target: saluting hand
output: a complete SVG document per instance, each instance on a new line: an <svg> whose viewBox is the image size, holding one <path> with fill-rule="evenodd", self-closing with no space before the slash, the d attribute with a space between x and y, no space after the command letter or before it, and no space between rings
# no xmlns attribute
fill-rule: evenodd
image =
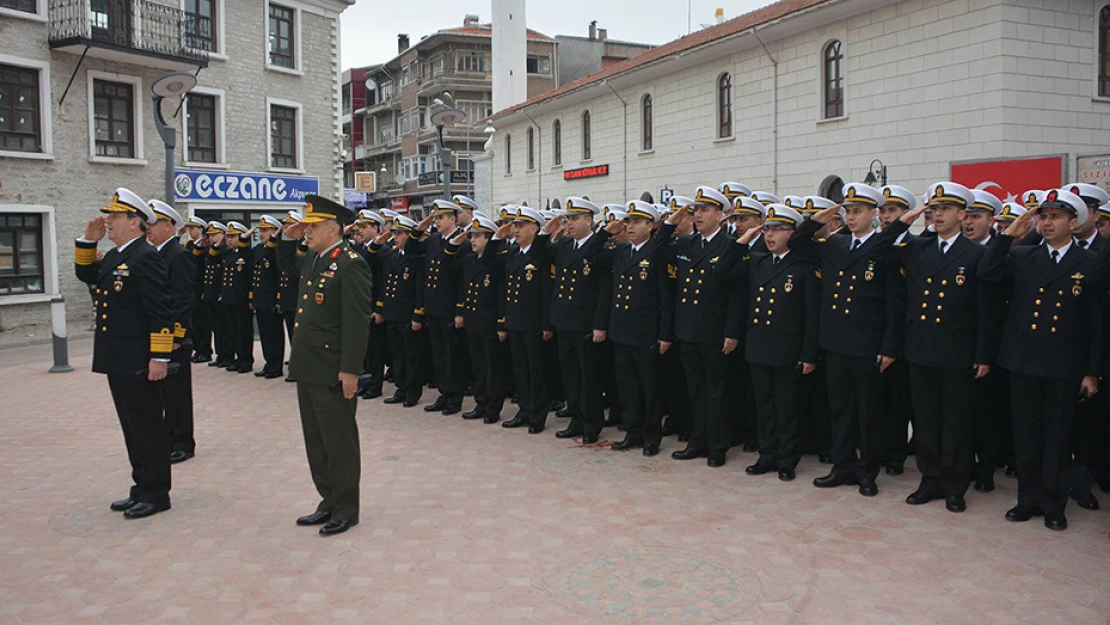
<svg viewBox="0 0 1110 625"><path fill-rule="evenodd" d="M287 239L294 240L298 240L304 237L305 232L307 228L307 224L301 223L294 224L290 224L286 226L284 233Z"/></svg>
<svg viewBox="0 0 1110 625"><path fill-rule="evenodd" d="M625 223L621 220L615 220L604 227L604 229L608 234L612 235L616 235L620 233L625 227Z"/></svg>
<svg viewBox="0 0 1110 625"><path fill-rule="evenodd" d="M1034 211L1027 211L1010 224L1003 232L1004 235L1018 239L1024 237L1033 225L1033 221Z"/></svg>
<svg viewBox="0 0 1110 625"><path fill-rule="evenodd" d="M812 218L815 222L822 224L826 224L828 223L838 216L839 211L842 205L838 204L837 205L824 209L814 214Z"/></svg>
<svg viewBox="0 0 1110 625"><path fill-rule="evenodd" d="M428 230L433 222L434 218L431 213L423 218L417 226L416 230L420 232L424 232Z"/></svg>
<svg viewBox="0 0 1110 625"><path fill-rule="evenodd" d="M762 226L755 226L745 231L743 235L737 239L737 243L747 246L751 243L762 229Z"/></svg>
<svg viewBox="0 0 1110 625"><path fill-rule="evenodd" d="M457 235L451 239L451 243L455 245L461 245L466 239L469 233L469 229L464 229Z"/></svg>
<svg viewBox="0 0 1110 625"><path fill-rule="evenodd" d="M389 230L386 230L381 233L374 239L374 243L378 245L383 245L389 240L393 233Z"/></svg>
<svg viewBox="0 0 1110 625"><path fill-rule="evenodd" d="M542 230L543 233L549 235L560 229L563 219L561 215L556 215L554 218L546 222Z"/></svg>
<svg viewBox="0 0 1110 625"><path fill-rule="evenodd" d="M493 237L500 239L508 239L512 229L512 223L511 221L499 226Z"/></svg>
<svg viewBox="0 0 1110 625"><path fill-rule="evenodd" d="M924 205L904 213L898 220L908 225L912 225L925 211L928 207Z"/></svg>
<svg viewBox="0 0 1110 625"><path fill-rule="evenodd" d="M106 219L102 216L98 216L89 220L84 233L84 239L90 241L100 241L106 234Z"/></svg>

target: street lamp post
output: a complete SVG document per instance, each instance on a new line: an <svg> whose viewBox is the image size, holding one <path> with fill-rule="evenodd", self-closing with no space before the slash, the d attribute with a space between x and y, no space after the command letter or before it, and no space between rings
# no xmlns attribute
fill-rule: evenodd
<svg viewBox="0 0 1110 625"><path fill-rule="evenodd" d="M449 201L451 197L451 150L446 146L443 135L444 127L465 120L466 116L465 112L457 108L447 107L432 114L431 121L437 130L438 155L444 172L444 199Z"/></svg>
<svg viewBox="0 0 1110 625"><path fill-rule="evenodd" d="M161 108L162 101L168 97L183 97L197 85L197 77L191 74L179 72L174 72L160 76L151 86L154 116L156 127L165 147L164 184L165 202L171 206L175 205L174 180L174 166L176 142L176 129L165 121Z"/></svg>

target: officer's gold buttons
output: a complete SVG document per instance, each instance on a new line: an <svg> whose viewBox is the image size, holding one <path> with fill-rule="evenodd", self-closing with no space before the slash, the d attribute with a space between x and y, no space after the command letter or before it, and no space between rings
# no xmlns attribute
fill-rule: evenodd
<svg viewBox="0 0 1110 625"><path fill-rule="evenodd" d="M931 284L933 283L933 279L931 278L927 278L926 282L927 284Z"/></svg>
<svg viewBox="0 0 1110 625"><path fill-rule="evenodd" d="M833 295L833 299L839 299L839 295L838 293L834 293Z"/></svg>
<svg viewBox="0 0 1110 625"><path fill-rule="evenodd" d="M294 328L298 328L299 326L299 322L300 321L296 322L295 321Z"/></svg>
<svg viewBox="0 0 1110 625"><path fill-rule="evenodd" d="M924 296L928 296L930 295L930 291L928 290L924 290L923 294Z"/></svg>
<svg viewBox="0 0 1110 625"><path fill-rule="evenodd" d="M1034 318L1039 318L1039 312L1034 312L1033 315Z"/></svg>
<svg viewBox="0 0 1110 625"><path fill-rule="evenodd" d="M837 305L833 304L831 308L834 312L835 311L838 309Z"/></svg>
<svg viewBox="0 0 1110 625"><path fill-rule="evenodd" d="M107 315L106 314L102 314L102 320L106 320L107 319Z"/></svg>
<svg viewBox="0 0 1110 625"><path fill-rule="evenodd" d="M846 273L842 270L840 270L838 275L840 276L844 276L845 274ZM839 286L839 283L838 284Z"/></svg>
<svg viewBox="0 0 1110 625"><path fill-rule="evenodd" d="M302 297L303 300L307 300L308 299L308 295L306 294L305 293Z"/></svg>
<svg viewBox="0 0 1110 625"><path fill-rule="evenodd" d="M927 316L926 315L922 315L921 317L921 321L925 321L927 320Z"/></svg>
<svg viewBox="0 0 1110 625"><path fill-rule="evenodd" d="M1043 293L1045 292L1045 288L1041 287L1038 291L1039 293Z"/></svg>
<svg viewBox="0 0 1110 625"><path fill-rule="evenodd" d="M303 312L303 308L298 308L298 314L302 314Z"/></svg>
<svg viewBox="0 0 1110 625"><path fill-rule="evenodd" d="M1031 330L1035 331L1037 329L1037 325L1034 323L1035 324L1031 324Z"/></svg>
<svg viewBox="0 0 1110 625"><path fill-rule="evenodd" d="M935 318L935 324L939 324L941 323L941 319L939 317Z"/></svg>
<svg viewBox="0 0 1110 625"><path fill-rule="evenodd" d="M1036 300L1035 301L1035 305L1041 305L1042 301L1043 300L1038 299Z"/></svg>
<svg viewBox="0 0 1110 625"><path fill-rule="evenodd" d="M102 332L107 332L108 329L107 326L102 326L101 329Z"/></svg>

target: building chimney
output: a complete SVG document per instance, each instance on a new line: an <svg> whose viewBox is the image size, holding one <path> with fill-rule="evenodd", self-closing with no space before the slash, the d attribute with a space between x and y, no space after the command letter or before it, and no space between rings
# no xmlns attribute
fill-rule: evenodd
<svg viewBox="0 0 1110 625"><path fill-rule="evenodd" d="M400 54L406 51L409 47L409 34L397 34L398 48L398 53Z"/></svg>
<svg viewBox="0 0 1110 625"><path fill-rule="evenodd" d="M589 40L592 41L596 39L597 35L597 20L592 20L589 25Z"/></svg>
<svg viewBox="0 0 1110 625"><path fill-rule="evenodd" d="M724 12L724 8L717 8L715 12L716 22L718 24L724 23L726 21Z"/></svg>
<svg viewBox="0 0 1110 625"><path fill-rule="evenodd" d="M601 42L605 42L607 39L607 29L598 29L598 40Z"/></svg>

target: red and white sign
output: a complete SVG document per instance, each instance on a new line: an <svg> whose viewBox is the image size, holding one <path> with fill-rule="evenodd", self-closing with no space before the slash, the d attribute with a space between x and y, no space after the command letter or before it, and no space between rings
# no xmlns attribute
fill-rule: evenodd
<svg viewBox="0 0 1110 625"><path fill-rule="evenodd" d="M392 210L402 213L407 213L410 203L407 196L393 198L391 200L391 206Z"/></svg>
<svg viewBox="0 0 1110 625"><path fill-rule="evenodd" d="M1022 159L956 163L951 164L951 180L969 188L987 191L995 195L1004 202L1019 202L1021 194L1025 191L1033 189L1044 190L1060 188L1063 184L1064 156L1052 156Z"/></svg>

